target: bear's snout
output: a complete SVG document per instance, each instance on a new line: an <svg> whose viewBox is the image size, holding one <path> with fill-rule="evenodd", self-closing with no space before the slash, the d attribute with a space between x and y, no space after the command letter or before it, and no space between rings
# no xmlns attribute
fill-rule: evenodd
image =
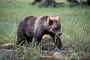
<svg viewBox="0 0 90 60"><path fill-rule="evenodd" d="M57 36L61 36L63 34L61 32L56 34Z"/></svg>

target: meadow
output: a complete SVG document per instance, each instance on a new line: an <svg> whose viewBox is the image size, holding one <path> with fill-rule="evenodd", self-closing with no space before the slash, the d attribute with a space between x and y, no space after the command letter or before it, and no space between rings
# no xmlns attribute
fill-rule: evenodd
<svg viewBox="0 0 90 60"><path fill-rule="evenodd" d="M45 7L40 8L39 9L38 4L33 6L34 5L31 5L32 0L28 1L30 0L0 0L0 45L1 47L2 43L14 43L15 45L16 39L16 35L17 27L19 22L23 17L31 15L36 16L46 15L54 17L59 16L60 16L62 27L61 29L62 33L61 39L63 44L63 48L68 47L66 48L70 48L70 47L74 49L75 51L81 53L79 52L90 53L90 7L88 6L81 5L79 6L69 7L69 4L67 3L61 6L59 6L56 8L54 8L50 6L46 8L47 7L43 8Z"/></svg>

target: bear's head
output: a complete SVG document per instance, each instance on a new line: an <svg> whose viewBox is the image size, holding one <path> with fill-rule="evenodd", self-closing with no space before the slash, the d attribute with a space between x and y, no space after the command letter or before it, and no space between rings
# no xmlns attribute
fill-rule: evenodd
<svg viewBox="0 0 90 60"><path fill-rule="evenodd" d="M52 32L56 35L60 35L58 36L62 35L61 30L61 26L60 17L58 15L56 18L52 17L48 17L47 20L47 25L49 33L50 32Z"/></svg>

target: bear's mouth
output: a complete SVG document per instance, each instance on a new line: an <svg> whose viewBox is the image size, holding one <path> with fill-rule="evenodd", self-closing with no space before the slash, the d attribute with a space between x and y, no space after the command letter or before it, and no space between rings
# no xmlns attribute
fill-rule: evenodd
<svg viewBox="0 0 90 60"><path fill-rule="evenodd" d="M54 34L58 37L59 35L59 37L63 34L61 33L59 34Z"/></svg>
<svg viewBox="0 0 90 60"><path fill-rule="evenodd" d="M59 37L59 35L57 34L54 35L57 37Z"/></svg>

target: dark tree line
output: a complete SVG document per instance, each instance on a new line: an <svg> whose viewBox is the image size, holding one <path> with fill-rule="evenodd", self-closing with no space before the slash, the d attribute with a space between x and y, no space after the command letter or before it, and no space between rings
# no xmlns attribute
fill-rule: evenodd
<svg viewBox="0 0 90 60"><path fill-rule="evenodd" d="M87 0L88 5L90 6L90 0Z"/></svg>
<svg viewBox="0 0 90 60"><path fill-rule="evenodd" d="M50 5L54 7L58 7L57 6L58 3L54 0L43 0L43 4L42 2L40 5L40 7L46 7ZM69 2L73 4L77 5L81 4L88 5L90 6L90 0L85 1L87 2L81 1L81 3L76 0L66 0ZM34 0L32 3L32 5L34 5L38 2L41 2L42 0Z"/></svg>
<svg viewBox="0 0 90 60"><path fill-rule="evenodd" d="M79 4L89 5L90 7L90 0L85 1L87 2L81 1L81 3L76 0L68 0L69 2L73 2Z"/></svg>
<svg viewBox="0 0 90 60"><path fill-rule="evenodd" d="M72 3L73 2L78 4L80 3L76 0L67 0L67 1Z"/></svg>
<svg viewBox="0 0 90 60"><path fill-rule="evenodd" d="M41 2L43 0L34 0L32 3L32 5L36 4L37 2Z"/></svg>
<svg viewBox="0 0 90 60"><path fill-rule="evenodd" d="M88 5L90 6L90 0L88 0L85 2L82 1L83 4Z"/></svg>
<svg viewBox="0 0 90 60"><path fill-rule="evenodd" d="M44 0L44 2L40 4L40 7L46 7L50 5L54 7L58 6L56 5L58 4L54 1L56 0ZM43 0L34 0L32 4L33 5L37 3L37 2L41 2Z"/></svg>

